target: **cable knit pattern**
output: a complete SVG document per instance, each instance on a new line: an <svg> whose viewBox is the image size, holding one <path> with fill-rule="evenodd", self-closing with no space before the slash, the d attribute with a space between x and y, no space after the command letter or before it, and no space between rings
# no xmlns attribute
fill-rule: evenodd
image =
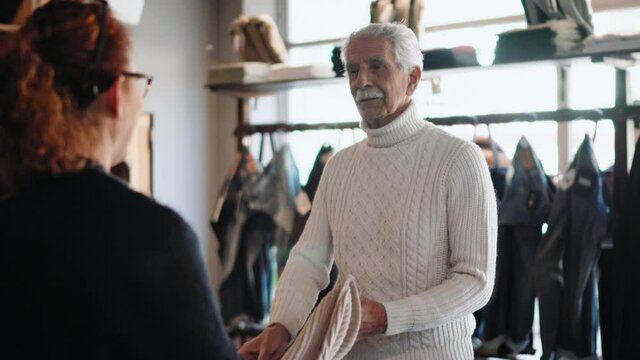
<svg viewBox="0 0 640 360"><path fill-rule="evenodd" d="M497 211L490 178L485 161L478 147L455 137L422 120L412 103L405 112L385 127L371 130L362 122L367 139L334 155L325 168L310 218L298 243L292 251L279 284L272 310L272 322L280 322L293 334L297 334L315 304L318 292L328 284L328 273L334 257L341 274L354 275L361 295L383 303L387 312L388 326L386 334L372 337L357 343L346 358L353 359L472 359L471 335L475 326L471 313L484 305L490 297L494 279L497 229Z"/></svg>

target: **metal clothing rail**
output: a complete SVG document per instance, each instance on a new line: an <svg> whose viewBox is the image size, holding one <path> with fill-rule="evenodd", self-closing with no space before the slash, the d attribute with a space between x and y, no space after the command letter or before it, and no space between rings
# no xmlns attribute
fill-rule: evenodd
<svg viewBox="0 0 640 360"><path fill-rule="evenodd" d="M470 125L485 124L493 124L517 122L525 122L548 121L565 122L577 120L594 120L623 118L628 119L632 118L640 120L640 105L613 108L580 110L563 109L552 111L517 113L507 113L431 118L424 119L438 125L457 125L466 124ZM279 132L287 132L321 130L335 130L354 129L360 126L360 122L338 122L336 123L293 124L285 123L276 123L261 125L253 125L245 123L236 128L234 136L241 137L257 134L267 134Z"/></svg>

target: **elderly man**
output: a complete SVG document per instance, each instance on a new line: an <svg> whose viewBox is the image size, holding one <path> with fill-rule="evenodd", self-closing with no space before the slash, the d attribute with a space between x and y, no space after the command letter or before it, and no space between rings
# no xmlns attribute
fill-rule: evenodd
<svg viewBox="0 0 640 360"><path fill-rule="evenodd" d="M261 335L245 345L240 352L245 358L276 359L281 356L291 338L298 333L314 306L319 291L327 285L329 271L334 259L341 273L354 275L361 295L362 317L358 341L347 355L348 359L473 359L471 336L475 325L472 312L479 309L489 300L493 285L496 250L497 214L494 194L485 160L477 146L448 134L422 119L411 99L420 81L422 73L422 56L415 34L401 24L371 24L351 34L344 48L351 92L362 118L361 126L367 135L366 139L336 154L328 163L319 186L311 215L301 238L292 251L281 278L272 310L271 324Z"/></svg>

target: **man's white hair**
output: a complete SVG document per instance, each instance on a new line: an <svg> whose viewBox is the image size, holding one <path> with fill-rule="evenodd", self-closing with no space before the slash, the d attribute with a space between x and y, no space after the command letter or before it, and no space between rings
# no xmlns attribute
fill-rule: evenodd
<svg viewBox="0 0 640 360"><path fill-rule="evenodd" d="M396 62L400 69L406 72L410 72L416 67L423 68L423 56L416 36L413 31L403 24L397 23L372 23L352 33L345 43L342 49L342 58L345 66L350 42L357 39L385 37L389 39L394 46Z"/></svg>

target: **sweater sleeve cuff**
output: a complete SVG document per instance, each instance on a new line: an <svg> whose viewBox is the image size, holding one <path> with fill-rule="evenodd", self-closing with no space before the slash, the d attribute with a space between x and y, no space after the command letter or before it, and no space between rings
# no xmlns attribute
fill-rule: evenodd
<svg viewBox="0 0 640 360"><path fill-rule="evenodd" d="M384 335L389 336L412 331L415 326L415 318L412 304L406 299L395 301L382 303L386 310L387 320L387 329Z"/></svg>
<svg viewBox="0 0 640 360"><path fill-rule="evenodd" d="M273 325L274 324L279 323L284 326L289 333L290 336L288 345L292 343L296 336L298 331L301 329L301 325L298 329L298 325L294 321L290 321L293 319L272 319L269 324L269 326Z"/></svg>
<svg viewBox="0 0 640 360"><path fill-rule="evenodd" d="M304 304L304 302L300 293L296 291L287 294L286 299L287 299L286 303L280 303L272 308L272 312L269 324L278 323L282 324L288 331L292 340L295 338L305 323L307 316L305 316L305 309L299 305Z"/></svg>

